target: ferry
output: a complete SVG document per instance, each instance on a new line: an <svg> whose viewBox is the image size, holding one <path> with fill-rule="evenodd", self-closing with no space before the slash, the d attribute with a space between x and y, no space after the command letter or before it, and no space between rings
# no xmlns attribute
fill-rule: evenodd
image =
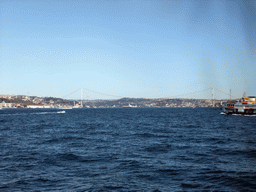
<svg viewBox="0 0 256 192"><path fill-rule="evenodd" d="M256 115L256 97L254 96L249 96L247 97L243 97L239 100L236 102L230 102L225 104L223 108L224 115L225 114L233 114L250 115Z"/></svg>

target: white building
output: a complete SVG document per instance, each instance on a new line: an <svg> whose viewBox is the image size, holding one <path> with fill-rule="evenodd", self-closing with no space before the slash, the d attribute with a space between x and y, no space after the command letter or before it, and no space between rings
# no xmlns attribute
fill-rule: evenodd
<svg viewBox="0 0 256 192"><path fill-rule="evenodd" d="M40 104L30 104L32 105L27 105L27 108L51 108L51 106L50 105Z"/></svg>
<svg viewBox="0 0 256 192"><path fill-rule="evenodd" d="M13 104L14 103L5 103L4 100L1 104L0 102L0 108L12 108Z"/></svg>

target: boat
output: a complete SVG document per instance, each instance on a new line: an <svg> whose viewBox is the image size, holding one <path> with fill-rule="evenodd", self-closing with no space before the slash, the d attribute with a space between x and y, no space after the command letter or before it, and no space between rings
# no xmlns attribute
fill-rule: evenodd
<svg viewBox="0 0 256 192"><path fill-rule="evenodd" d="M66 111L62 110L64 111L59 111L56 113L66 113Z"/></svg>
<svg viewBox="0 0 256 192"><path fill-rule="evenodd" d="M245 96L240 99L240 100L227 103L223 106L223 114L232 114L249 115L256 115L256 98L255 96L251 96L245 97Z"/></svg>

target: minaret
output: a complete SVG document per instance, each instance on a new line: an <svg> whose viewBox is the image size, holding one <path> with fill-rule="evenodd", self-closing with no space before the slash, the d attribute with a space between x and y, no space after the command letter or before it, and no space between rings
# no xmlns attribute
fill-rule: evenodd
<svg viewBox="0 0 256 192"><path fill-rule="evenodd" d="M83 108L82 98L82 94L83 88L81 88L81 108Z"/></svg>
<svg viewBox="0 0 256 192"><path fill-rule="evenodd" d="M230 105L231 103L231 88L230 90Z"/></svg>

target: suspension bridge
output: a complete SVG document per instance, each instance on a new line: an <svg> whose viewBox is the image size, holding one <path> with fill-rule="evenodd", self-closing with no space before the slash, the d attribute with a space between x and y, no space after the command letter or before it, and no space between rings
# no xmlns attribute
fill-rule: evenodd
<svg viewBox="0 0 256 192"><path fill-rule="evenodd" d="M239 99L232 96L231 97L231 93L227 93L218 89L214 87L210 87L208 88L192 92L182 94L178 95L172 95L165 97L161 97L163 98L176 99L180 98L181 99L205 99L212 100L214 104L215 99L216 100ZM88 101L93 100L97 100L95 99L91 99L94 98L105 98L103 99L97 99L100 100L115 100L123 98L132 98L130 97L126 97L118 95L108 94L102 92L96 91L86 88L80 88L62 97L62 99L72 100L78 102L82 105L84 104L82 103ZM199 98L203 96L205 98ZM154 99L156 98L151 98Z"/></svg>

